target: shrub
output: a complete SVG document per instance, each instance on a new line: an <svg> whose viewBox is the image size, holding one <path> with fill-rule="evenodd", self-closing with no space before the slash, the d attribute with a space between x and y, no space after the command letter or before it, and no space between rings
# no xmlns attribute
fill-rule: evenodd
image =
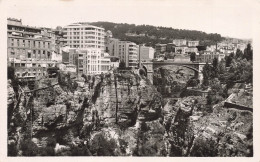
<svg viewBox="0 0 260 162"><path fill-rule="evenodd" d="M22 141L21 144L22 155L25 156L36 156L38 153L38 148L36 144L29 139Z"/></svg>

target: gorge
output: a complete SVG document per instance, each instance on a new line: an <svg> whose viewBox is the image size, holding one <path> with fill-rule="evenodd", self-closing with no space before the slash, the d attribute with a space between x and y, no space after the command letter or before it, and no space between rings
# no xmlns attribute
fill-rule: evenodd
<svg viewBox="0 0 260 162"><path fill-rule="evenodd" d="M198 96L191 96L184 94L188 82L192 77L189 72L184 69L158 69L154 76L154 86L139 70L131 71L115 70L105 74L75 78L70 73L59 73L57 78L38 80L32 90L25 84L16 84L14 80L8 80L8 156L15 156L174 156L178 157L183 156L253 156L253 141L252 112L244 110L230 109L224 108L223 102L209 106L206 97Z"/></svg>

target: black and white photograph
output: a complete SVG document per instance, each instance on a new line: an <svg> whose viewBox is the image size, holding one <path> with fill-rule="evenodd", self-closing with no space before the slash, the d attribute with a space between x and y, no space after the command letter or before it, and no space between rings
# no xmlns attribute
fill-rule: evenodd
<svg viewBox="0 0 260 162"><path fill-rule="evenodd" d="M256 156L255 129L257 117L253 115L257 111L253 103L254 81L257 71L253 74L253 60L256 52L255 34L260 21L255 21L257 7L260 5L260 1L249 0L229 1L219 0L139 0L106 0L0 0L3 13L1 42L4 42L1 59L2 69L8 70L1 81L7 83L2 86L6 102L2 102L1 123L7 128L3 131L5 152L0 151L6 158L33 157L90 157L191 157L243 157L246 162Z"/></svg>

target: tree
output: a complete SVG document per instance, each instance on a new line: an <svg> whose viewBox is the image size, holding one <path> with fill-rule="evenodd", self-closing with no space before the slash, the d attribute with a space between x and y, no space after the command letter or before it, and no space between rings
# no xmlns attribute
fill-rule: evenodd
<svg viewBox="0 0 260 162"><path fill-rule="evenodd" d="M239 49L237 49L236 53L235 57L236 55L236 58L242 58L243 56L243 52Z"/></svg>
<svg viewBox="0 0 260 162"><path fill-rule="evenodd" d="M188 79L187 86L190 87L195 87L199 84L199 80L197 79L190 79L189 81Z"/></svg>
<svg viewBox="0 0 260 162"><path fill-rule="evenodd" d="M8 66L8 70L7 73L8 79L14 80L15 76L15 71L14 67Z"/></svg>
<svg viewBox="0 0 260 162"><path fill-rule="evenodd" d="M223 59L219 62L218 67L218 69L220 74L224 74L226 71L226 66L225 59Z"/></svg>
<svg viewBox="0 0 260 162"><path fill-rule="evenodd" d="M246 58L248 60L252 60L253 56L253 51L251 47L251 46L250 42L247 46L247 47L244 51L244 58Z"/></svg>
<svg viewBox="0 0 260 162"><path fill-rule="evenodd" d="M105 134L102 132L94 136L93 140L90 143L90 152L91 152L93 156L116 156L115 150L117 147L116 141L113 139L107 139L105 138Z"/></svg>
<svg viewBox="0 0 260 162"><path fill-rule="evenodd" d="M211 67L208 63L208 61L203 68L202 75L203 73L203 83L202 84L206 86L210 85L209 84L209 81L210 77L212 74L211 75L212 71L211 73Z"/></svg>
<svg viewBox="0 0 260 162"><path fill-rule="evenodd" d="M124 61L122 61L124 60L120 61L119 65L119 69L125 69L126 67L126 65Z"/></svg>
<svg viewBox="0 0 260 162"><path fill-rule="evenodd" d="M38 153L38 148L36 144L29 139L27 139L23 141L22 140L21 145L22 155L25 156L36 156Z"/></svg>
<svg viewBox="0 0 260 162"><path fill-rule="evenodd" d="M195 61L196 59L196 54L197 53L193 52L190 54L190 61Z"/></svg>
<svg viewBox="0 0 260 162"><path fill-rule="evenodd" d="M226 56L225 58L226 62L226 67L229 67L231 63L233 58L229 55L230 56Z"/></svg>
<svg viewBox="0 0 260 162"><path fill-rule="evenodd" d="M218 67L218 58L215 57L213 60L213 65L212 78L218 77L219 70Z"/></svg>

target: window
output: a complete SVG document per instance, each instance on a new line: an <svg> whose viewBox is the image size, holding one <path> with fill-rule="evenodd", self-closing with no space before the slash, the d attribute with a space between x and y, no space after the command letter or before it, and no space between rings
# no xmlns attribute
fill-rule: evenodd
<svg viewBox="0 0 260 162"><path fill-rule="evenodd" d="M11 55L15 55L14 49L12 47L11 51Z"/></svg>

